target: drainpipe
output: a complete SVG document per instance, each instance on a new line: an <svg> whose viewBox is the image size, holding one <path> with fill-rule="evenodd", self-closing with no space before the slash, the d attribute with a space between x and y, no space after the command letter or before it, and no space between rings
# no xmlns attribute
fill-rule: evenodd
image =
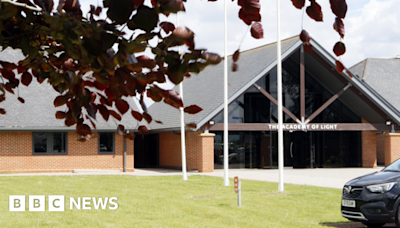
<svg viewBox="0 0 400 228"><path fill-rule="evenodd" d="M126 171L126 153L127 155L126 148L126 139L124 136L124 154L123 161L124 165L123 163L124 171L125 173Z"/></svg>

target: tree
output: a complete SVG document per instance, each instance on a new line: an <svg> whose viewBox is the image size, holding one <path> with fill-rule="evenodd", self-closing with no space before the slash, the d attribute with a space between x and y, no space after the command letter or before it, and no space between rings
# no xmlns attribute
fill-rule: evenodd
<svg viewBox="0 0 400 228"><path fill-rule="evenodd" d="M53 9L53 0L0 0L0 46L4 49L8 47L21 50L26 58L16 64L1 60L0 102L6 100L6 93L14 94L20 84L28 87L34 76L40 84L46 80L60 94L54 101L55 106L67 105L66 112L56 111L56 118L64 119L66 127L76 125L77 133L81 136L79 140L84 141L91 132L91 127L96 128L95 119L98 111L105 120L112 118L121 121L121 115L130 111L133 117L139 121L144 119L149 123L153 121L142 100L145 94L156 102L164 102L176 108L184 107L184 111L191 114L197 113L203 109L193 104L185 107L178 93L172 90L164 90L153 83L162 83L166 81L166 77L175 84L179 84L185 77L190 77L192 73L198 73L209 65L218 63L222 60L220 56L202 49L195 49L194 33L187 27L175 27L171 22L160 22L159 14L167 15L181 11L185 11L184 2L180 0L151 0L148 5L144 0L103 0L103 7L91 5L88 14L82 14L79 0L59 0L57 10ZM263 37L259 0L238 0L237 4L241 7L238 17L250 27L252 36L258 39ZM344 26L341 20L345 16L347 8L345 0L330 0L333 12L338 16L335 27L343 39L344 33ZM322 20L321 8L314 0L310 0L311 5L307 7L307 14L317 21ZM140 113L133 110L123 98L137 95L141 97L140 102L145 112ZM306 50L311 51L310 38L307 32L303 31L300 37L306 45ZM124 126L118 125L118 133L132 139L133 133L125 133ZM292 0L294 6L300 9L305 6L305 0ZM239 49L233 55L234 63L232 70L236 70L239 57ZM343 42L335 48L337 54L343 54L345 50ZM188 49L183 53L178 53L174 47L186 45ZM142 54L147 48L155 55L151 58ZM147 133L146 126L141 126L137 129L143 134ZM106 9L107 18L99 19L100 13ZM150 46L149 41L156 38L159 40L155 46ZM0 114L6 114L6 110L0 108ZM92 126L85 124L84 120L89 120ZM18 101L24 103L24 99L19 96ZM117 111L111 108L115 106Z"/></svg>

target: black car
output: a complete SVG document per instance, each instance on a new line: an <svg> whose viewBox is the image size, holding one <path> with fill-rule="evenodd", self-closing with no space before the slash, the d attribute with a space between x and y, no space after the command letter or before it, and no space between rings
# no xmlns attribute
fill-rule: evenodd
<svg viewBox="0 0 400 228"><path fill-rule="evenodd" d="M346 183L343 189L342 196L342 204L341 208L342 216L350 220L361 222L370 227L380 227L387 223L391 223L395 222L397 227L400 228L400 159L398 159L383 170L356 178Z"/></svg>

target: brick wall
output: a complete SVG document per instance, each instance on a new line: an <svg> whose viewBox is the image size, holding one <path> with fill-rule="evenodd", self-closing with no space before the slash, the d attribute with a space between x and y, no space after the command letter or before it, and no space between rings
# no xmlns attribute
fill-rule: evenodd
<svg viewBox="0 0 400 228"><path fill-rule="evenodd" d="M367 167L371 168L373 167L377 167L377 151L376 132L372 131L362 131L362 167ZM368 123L366 120L362 119L362 123Z"/></svg>
<svg viewBox="0 0 400 228"><path fill-rule="evenodd" d="M181 160L181 150L180 137L182 136L175 134L170 133L172 132L168 132L164 133L160 133L159 136L159 165L161 166L172 167L182 167Z"/></svg>
<svg viewBox="0 0 400 228"><path fill-rule="evenodd" d="M399 158L400 158L400 133L398 132L394 133L388 133L384 135L385 139L384 145L385 147L385 166L389 165L391 163Z"/></svg>
<svg viewBox="0 0 400 228"><path fill-rule="evenodd" d="M380 133L378 134L376 134L376 138L377 156L377 163L380 164L384 164L385 162L385 135Z"/></svg>
<svg viewBox="0 0 400 228"><path fill-rule="evenodd" d="M204 133L196 135L199 142L198 159L199 157L198 170L200 172L213 172L214 170L214 138L215 134L211 133Z"/></svg>
<svg viewBox="0 0 400 228"><path fill-rule="evenodd" d="M76 169L111 169L123 171L123 137L115 133L115 154L109 155L98 155L98 133L94 132L93 137L85 142L78 142L76 132L68 132L67 144L68 155L32 155L32 132L0 132L0 173L21 173L44 172L71 172ZM127 139L127 171L133 172L134 157L134 149L133 141Z"/></svg>
<svg viewBox="0 0 400 228"><path fill-rule="evenodd" d="M194 132L193 131L189 131L185 133L186 149L186 162L188 170L198 170L201 172L212 172L214 168L214 140L213 135L204 137L202 136L202 132L198 131ZM182 167L181 152L181 136L178 134L172 134L170 131L165 133L159 133L159 165L166 167Z"/></svg>

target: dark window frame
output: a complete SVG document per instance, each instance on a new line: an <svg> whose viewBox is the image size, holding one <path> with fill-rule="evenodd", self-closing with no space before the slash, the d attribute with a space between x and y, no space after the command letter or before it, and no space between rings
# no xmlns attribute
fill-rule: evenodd
<svg viewBox="0 0 400 228"><path fill-rule="evenodd" d="M68 133L66 132L32 132L32 154L35 155L68 155ZM47 134L47 138L46 143L47 151L45 152L35 152L35 147L34 134L36 133L43 133ZM56 154L53 150L54 142L53 134L60 134L58 133L64 134L65 146L65 152L61 153L57 152Z"/></svg>
<svg viewBox="0 0 400 228"><path fill-rule="evenodd" d="M115 154L115 132L98 132L98 154L100 155ZM112 140L113 144L112 147L112 151L110 151L104 152L100 151L100 134L104 134L105 133L112 134Z"/></svg>

